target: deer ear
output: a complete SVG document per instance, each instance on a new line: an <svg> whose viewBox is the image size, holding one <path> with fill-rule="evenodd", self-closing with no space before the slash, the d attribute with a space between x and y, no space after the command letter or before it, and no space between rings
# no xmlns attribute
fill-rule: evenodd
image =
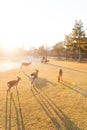
<svg viewBox="0 0 87 130"><path fill-rule="evenodd" d="M34 69L38 72L40 70L36 69Z"/></svg>
<svg viewBox="0 0 87 130"><path fill-rule="evenodd" d="M34 69L37 71L39 71L39 69Z"/></svg>
<svg viewBox="0 0 87 130"><path fill-rule="evenodd" d="M18 79L21 79L21 77L17 76Z"/></svg>

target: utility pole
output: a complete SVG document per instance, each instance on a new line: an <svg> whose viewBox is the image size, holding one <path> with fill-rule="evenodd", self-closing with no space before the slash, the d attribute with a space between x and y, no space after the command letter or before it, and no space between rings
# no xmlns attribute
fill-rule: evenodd
<svg viewBox="0 0 87 130"><path fill-rule="evenodd" d="M46 44L46 60L47 58L47 42Z"/></svg>

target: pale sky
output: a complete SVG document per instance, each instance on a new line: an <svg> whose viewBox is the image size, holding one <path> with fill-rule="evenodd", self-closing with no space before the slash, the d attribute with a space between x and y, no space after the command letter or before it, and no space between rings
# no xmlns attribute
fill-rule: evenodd
<svg viewBox="0 0 87 130"><path fill-rule="evenodd" d="M83 23L84 28L87 28L87 14L86 16L87 10L87 0L0 0L0 45L3 44L3 46L9 50L17 46L22 46L24 45L27 49L30 47L38 47L42 45L46 45L51 46L55 45L56 43L64 40L64 38L65 34L69 34L72 30L75 20L81 20Z"/></svg>

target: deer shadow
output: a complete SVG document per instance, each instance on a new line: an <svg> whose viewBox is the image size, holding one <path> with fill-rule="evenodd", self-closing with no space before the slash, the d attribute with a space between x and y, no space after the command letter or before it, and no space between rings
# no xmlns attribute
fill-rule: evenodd
<svg viewBox="0 0 87 130"><path fill-rule="evenodd" d="M53 102L53 101L43 90L39 89L38 88L36 85L32 91L33 94L35 98L38 102L42 108L45 112L45 113L48 117L48 119L49 117L51 121L55 127L55 128L59 130L63 130L63 128L66 130L82 130L72 121L71 120L60 108L60 107ZM58 121L61 120L62 124Z"/></svg>
<svg viewBox="0 0 87 130"><path fill-rule="evenodd" d="M53 86L55 86L57 84L50 81L45 78L42 78L38 77L35 82L35 87L36 85L39 89L43 89L42 88L47 86L49 84Z"/></svg>
<svg viewBox="0 0 87 130"><path fill-rule="evenodd" d="M24 122L23 119L22 112L20 104L19 95L18 91L17 89L17 94L18 106L17 104L12 93L9 92L9 95L7 91L6 96L6 107L5 122L5 130L9 130L7 129L11 130L12 128L12 119L13 121L12 117L13 118L12 114L15 114L13 112L13 108L15 111L16 117L15 121L16 119L16 124L17 130L21 130L19 129L24 130L25 130Z"/></svg>

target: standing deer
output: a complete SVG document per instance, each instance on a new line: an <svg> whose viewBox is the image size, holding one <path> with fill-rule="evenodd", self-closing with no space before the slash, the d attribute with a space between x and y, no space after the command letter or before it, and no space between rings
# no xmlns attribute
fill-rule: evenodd
<svg viewBox="0 0 87 130"><path fill-rule="evenodd" d="M31 73L29 76L29 77L31 81L31 90L32 88L32 87L34 84L35 79L38 77L38 71L39 70L35 69L35 72Z"/></svg>
<svg viewBox="0 0 87 130"><path fill-rule="evenodd" d="M18 84L21 79L18 75L16 80L12 80L8 82L7 83L8 88L7 92L10 91L11 88L15 86L17 87Z"/></svg>

